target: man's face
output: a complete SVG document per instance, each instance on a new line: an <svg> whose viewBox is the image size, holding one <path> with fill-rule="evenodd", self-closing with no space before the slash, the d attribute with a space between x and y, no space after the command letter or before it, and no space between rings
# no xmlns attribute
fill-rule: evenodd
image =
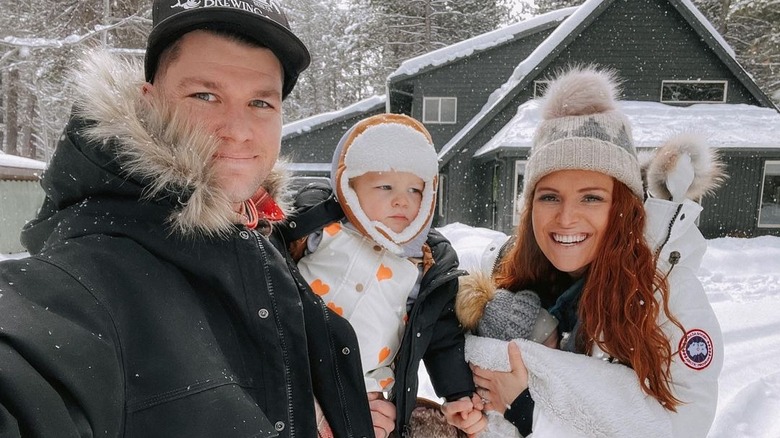
<svg viewBox="0 0 780 438"><path fill-rule="evenodd" d="M205 31L193 31L183 36L179 42L179 50L165 69L159 72L153 84L145 84L143 90L145 95L162 100L194 124L202 126L219 140L218 152L211 158L221 188L235 206L248 199L256 192L268 175L277 160L281 144L282 112L282 67L275 55L268 49L249 46Z"/></svg>
<svg viewBox="0 0 780 438"><path fill-rule="evenodd" d="M350 183L358 198L360 206L368 218L373 221L378 221L397 233L401 232L409 226L419 213L425 182L417 176L408 172L401 172L390 171L386 172L368 172L360 176L351 179Z"/></svg>

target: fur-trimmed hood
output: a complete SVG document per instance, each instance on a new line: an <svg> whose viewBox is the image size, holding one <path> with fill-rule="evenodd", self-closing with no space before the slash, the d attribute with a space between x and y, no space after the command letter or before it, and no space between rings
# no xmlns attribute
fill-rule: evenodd
<svg viewBox="0 0 780 438"><path fill-rule="evenodd" d="M66 133L75 147L67 149L61 144L69 139L63 138L49 169L44 176L44 187L60 209L97 194L106 195L106 188L90 178L98 178L115 182L119 178L123 195L129 195L152 202L169 202L174 210L169 214L170 231L184 235L221 236L242 220L232 209L230 202L218 185L211 158L218 145L213 136L189 124L168 108L154 108L142 97L141 89L144 79L141 62L121 58L104 51L94 51L85 55L73 76L73 81L77 93L72 120ZM279 162L262 186L284 209L287 204L287 178L283 162ZM55 177L66 169L78 165L82 166L74 174L75 185L46 183L47 176ZM75 120L81 120L80 129L72 129ZM84 169L84 157L93 168Z"/></svg>
<svg viewBox="0 0 780 438"><path fill-rule="evenodd" d="M716 150L709 148L701 136L690 133L681 133L669 138L654 152L641 154L639 160L645 186L648 194L652 197L678 202L688 199L698 202L699 198L712 194L726 179L725 166L722 162Z"/></svg>
<svg viewBox="0 0 780 438"><path fill-rule="evenodd" d="M418 257L422 255L421 249L426 240L433 220L438 182L438 158L429 133L422 123L406 115L386 113L373 116L359 121L343 135L334 152L331 173L331 185L347 219L358 231L372 239L396 255L407 257ZM419 212L405 229L397 233L379 221L371 220L361 206L355 190L351 186L350 180L368 172L384 172L388 171L409 172L421 178L425 183Z"/></svg>

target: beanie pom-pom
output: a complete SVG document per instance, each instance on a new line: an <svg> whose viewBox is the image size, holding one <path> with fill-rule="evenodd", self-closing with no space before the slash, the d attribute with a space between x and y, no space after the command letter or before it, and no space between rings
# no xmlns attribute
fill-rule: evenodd
<svg viewBox="0 0 780 438"><path fill-rule="evenodd" d="M580 116L610 111L616 109L616 101L619 90L617 75L614 70L604 69L599 69L591 67L575 67L560 74L550 85L545 94L542 110L543 116L547 120L561 117L572 116Z"/></svg>
<svg viewBox="0 0 780 438"><path fill-rule="evenodd" d="M455 308L456 314L463 328L473 332L477 327L479 322L482 318L487 304L495 296L496 288L491 278L487 275L479 271L467 275L459 278L459 289L456 298L456 303Z"/></svg>

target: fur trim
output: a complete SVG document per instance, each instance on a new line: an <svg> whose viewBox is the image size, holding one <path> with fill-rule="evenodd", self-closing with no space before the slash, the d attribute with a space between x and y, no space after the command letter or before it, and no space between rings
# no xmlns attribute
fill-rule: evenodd
<svg viewBox="0 0 780 438"><path fill-rule="evenodd" d="M552 82L545 94L545 98L542 109L544 119L551 119L569 116L580 116L611 111L616 109L616 102L618 94L618 82L616 73L612 70L598 70L594 67L574 67L569 71L562 73L556 80Z"/></svg>
<svg viewBox="0 0 780 438"><path fill-rule="evenodd" d="M414 438L465 438L466 434L449 424L441 411L441 404L424 398L418 397L416 406L412 413L409 426L409 437Z"/></svg>
<svg viewBox="0 0 780 438"><path fill-rule="evenodd" d="M489 301L492 300L496 292L496 286L494 285L491 277L479 271L467 275L459 277L459 289L456 296L455 310L457 317L464 329L468 330L473 332L477 327L484 314L485 308Z"/></svg>
<svg viewBox="0 0 780 438"><path fill-rule="evenodd" d="M93 51L83 57L80 68L73 77L77 92L76 101L77 114L96 123L84 133L90 140L99 143L116 145L116 152L128 177L132 176L145 185L143 198L152 198L167 193L183 194L180 207L169 216L172 231L186 235L194 233L210 236L221 236L229 232L240 219L232 209L231 203L219 187L210 159L218 146L217 141L206 132L188 124L185 118L168 108L151 107L142 97L140 90L143 83L143 69L140 62L117 57L104 51ZM286 186L289 179L282 164L275 167L264 186L280 206L289 206Z"/></svg>
<svg viewBox="0 0 780 438"><path fill-rule="evenodd" d="M724 166L716 150L709 148L701 137L694 134L685 133L675 136L666 141L655 153L652 158L644 163L648 191L658 198L672 200L674 191L681 190L686 199L697 200L704 196L713 194L716 189L721 186L727 177ZM692 179L687 188L671 189L672 183L671 178L675 173L679 173L682 166L690 167L692 174ZM681 198L674 201L681 202Z"/></svg>

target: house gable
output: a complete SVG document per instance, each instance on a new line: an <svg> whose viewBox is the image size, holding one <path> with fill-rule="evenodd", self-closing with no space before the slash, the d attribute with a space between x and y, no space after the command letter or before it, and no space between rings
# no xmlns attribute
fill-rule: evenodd
<svg viewBox="0 0 780 438"><path fill-rule="evenodd" d="M488 95L496 89L523 59L527 57L561 22L577 8L567 8L510 27L511 33L504 29L480 36L405 62L388 80L389 112L404 113L424 122L438 150L445 144L479 111ZM423 102L426 97L457 98L457 111L455 123L428 123L423 115Z"/></svg>
<svg viewBox="0 0 780 438"><path fill-rule="evenodd" d="M711 33L711 27L688 0L590 0L585 3L548 37L531 55L518 65L507 81L491 95L479 113L442 148L440 159L445 164L467 144L477 132L483 129L507 107L515 108L533 96L533 91L526 89L537 79L546 80L568 65L593 63L616 69L624 84L622 99L660 101L661 80L728 80L728 103L746 103L754 105L775 108L774 104L755 84L733 58L733 54L720 37ZM690 20L695 20L696 26L692 26Z"/></svg>
<svg viewBox="0 0 780 438"><path fill-rule="evenodd" d="M727 103L744 104L776 108L744 72L717 34L712 35L710 24L699 21L700 15L687 0L589 0L552 33L538 48L519 64L509 79L488 98L481 111L440 150L442 173L448 175L444 203L460 207L447 210L446 222L461 222L490 227L511 222L513 203L499 202L497 198L510 195L516 189L506 186L514 169L506 168L508 161L475 162L471 160L476 150L489 141L513 118L519 106L533 98L533 81L553 77L556 72L573 64L594 64L615 69L624 82L622 99L659 102L662 80L720 80L728 82ZM691 25L691 19L696 19L697 26ZM522 151L511 151L515 156Z"/></svg>

